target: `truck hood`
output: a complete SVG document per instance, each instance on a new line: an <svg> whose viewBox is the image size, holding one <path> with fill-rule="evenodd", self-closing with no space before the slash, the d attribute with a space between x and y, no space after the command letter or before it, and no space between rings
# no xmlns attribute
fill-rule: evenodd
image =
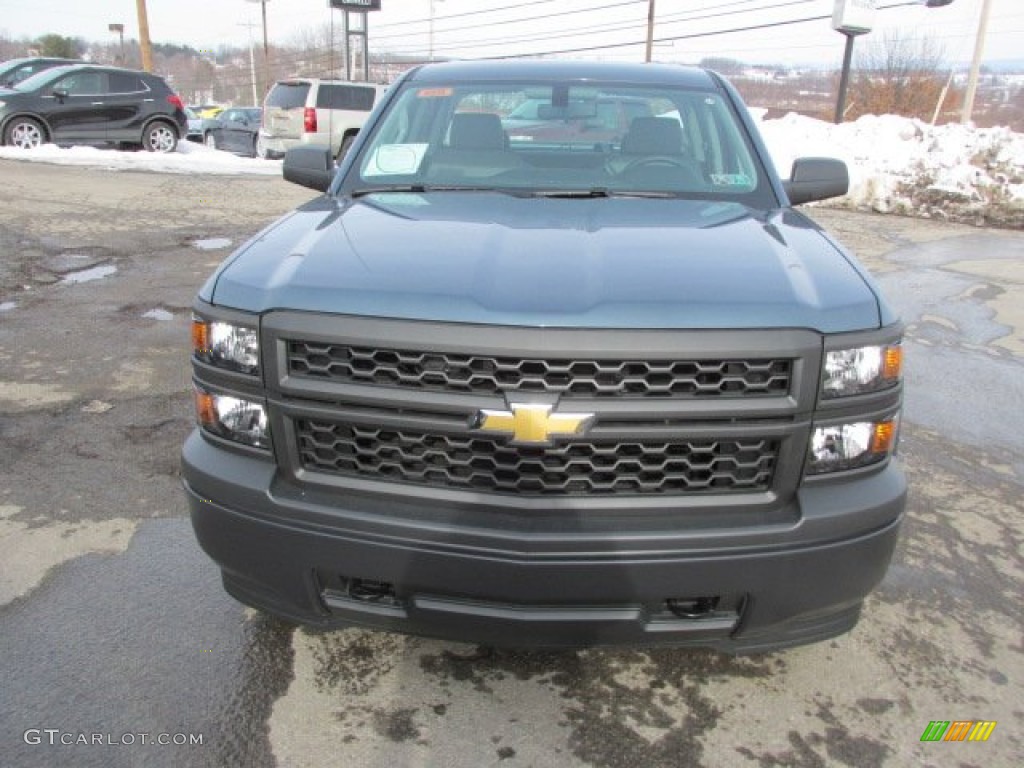
<svg viewBox="0 0 1024 768"><path fill-rule="evenodd" d="M349 200L320 197L266 229L229 258L200 294L215 304L255 312L287 309L392 318L524 326L610 328L807 328L830 333L879 327L880 305L869 283L815 224L790 209L761 215L735 203L662 199L610 198L579 199L523 198L492 192L433 192L425 194L391 192Z"/></svg>

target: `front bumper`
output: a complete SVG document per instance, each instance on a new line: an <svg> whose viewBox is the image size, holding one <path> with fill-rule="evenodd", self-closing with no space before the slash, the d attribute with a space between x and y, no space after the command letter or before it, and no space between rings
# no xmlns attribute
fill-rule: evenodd
<svg viewBox="0 0 1024 768"><path fill-rule="evenodd" d="M199 545L221 566L226 589L242 602L298 623L324 627L356 625L460 641L499 645L554 647L620 644L705 646L728 652L759 652L826 639L854 627L864 597L883 578L895 546L905 501L906 483L896 464L840 481L805 484L797 494L789 521L757 527L684 530L553 533L533 524L531 514L524 514L519 525L482 528L454 503L440 510L435 499L428 515L407 501L391 502L357 492L320 495L282 480L273 462L220 448L193 431L183 448L183 476Z"/></svg>

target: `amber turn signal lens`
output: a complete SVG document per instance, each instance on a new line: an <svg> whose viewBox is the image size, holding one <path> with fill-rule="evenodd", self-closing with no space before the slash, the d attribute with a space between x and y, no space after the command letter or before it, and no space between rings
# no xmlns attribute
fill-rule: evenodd
<svg viewBox="0 0 1024 768"><path fill-rule="evenodd" d="M191 335L192 341L192 349L195 354L201 354L209 350L210 346L209 341L208 324L198 319L193 319Z"/></svg>
<svg viewBox="0 0 1024 768"><path fill-rule="evenodd" d="M872 448L872 453L879 454L888 454L893 450L897 432L895 419L874 424L874 436Z"/></svg>
<svg viewBox="0 0 1024 768"><path fill-rule="evenodd" d="M212 395L198 390L194 390L194 399L196 415L199 423L208 426L217 424L217 414L213 396Z"/></svg>
<svg viewBox="0 0 1024 768"><path fill-rule="evenodd" d="M899 380L902 370L902 347L899 345L890 345L885 348L882 376L886 380Z"/></svg>

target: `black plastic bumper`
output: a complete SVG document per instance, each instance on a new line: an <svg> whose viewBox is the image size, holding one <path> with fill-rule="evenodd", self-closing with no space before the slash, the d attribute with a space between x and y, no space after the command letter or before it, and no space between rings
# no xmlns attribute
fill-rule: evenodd
<svg viewBox="0 0 1024 768"><path fill-rule="evenodd" d="M183 450L183 469L193 525L202 548L221 566L227 591L244 603L299 623L324 627L357 625L468 642L510 646L685 645L711 647L728 652L759 652L821 640L849 630L856 624L863 598L883 577L895 547L905 499L905 480L895 465L841 482L809 485L798 491L792 525L753 530L717 530L700 537L690 534L637 537L626 529L600 538L566 536L556 548L525 527L519 531L460 531L458 510L453 508L449 519L423 518L369 512L339 493L330 507L277 491L274 464L220 449L193 432Z"/></svg>

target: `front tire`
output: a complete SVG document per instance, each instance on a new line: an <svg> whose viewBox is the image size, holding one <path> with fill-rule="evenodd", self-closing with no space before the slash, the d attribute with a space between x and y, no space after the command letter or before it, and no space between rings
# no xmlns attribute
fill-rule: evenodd
<svg viewBox="0 0 1024 768"><path fill-rule="evenodd" d="M14 146L26 149L33 149L42 145L46 138L45 131L41 123L34 119L25 117L20 117L11 121L7 128L4 138L4 143L9 146Z"/></svg>
<svg viewBox="0 0 1024 768"><path fill-rule="evenodd" d="M177 145L178 139L177 135L173 128L166 123L162 122L156 122L149 125L146 129L143 135L143 145L145 149L151 152L169 153L174 151Z"/></svg>

